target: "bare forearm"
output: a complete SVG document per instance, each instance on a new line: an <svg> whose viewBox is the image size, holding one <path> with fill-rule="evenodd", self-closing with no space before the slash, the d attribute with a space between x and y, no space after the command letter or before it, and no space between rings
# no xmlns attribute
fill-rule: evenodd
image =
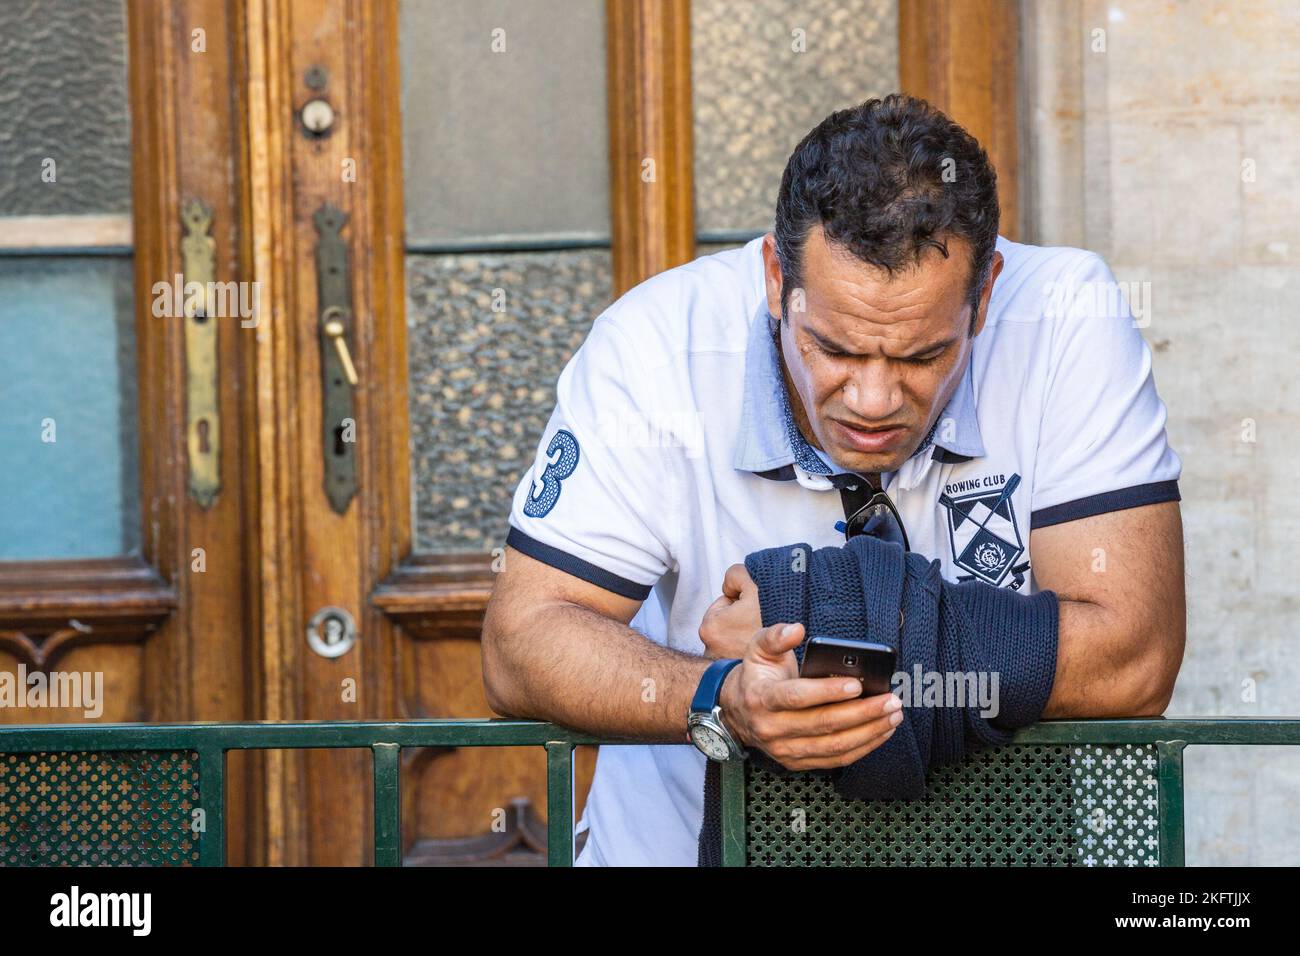
<svg viewBox="0 0 1300 956"><path fill-rule="evenodd" d="M1171 622L1169 633L1137 634L1135 626L1100 605L1085 601L1059 600L1058 655L1054 687L1042 717L1047 718L1086 718L1156 716L1164 711L1182 656L1183 636L1181 627Z"/></svg>
<svg viewBox="0 0 1300 956"><path fill-rule="evenodd" d="M589 733L650 741L681 742L685 739L687 710L700 678L711 660L667 649L625 625L575 604L556 604L538 610L491 641L491 654L485 644L485 660L500 678L495 683L507 688L493 706L505 715L547 720Z"/></svg>

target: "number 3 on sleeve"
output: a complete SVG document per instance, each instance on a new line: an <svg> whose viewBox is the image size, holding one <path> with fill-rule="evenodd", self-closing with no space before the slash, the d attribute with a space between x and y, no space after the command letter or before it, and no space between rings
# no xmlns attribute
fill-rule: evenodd
<svg viewBox="0 0 1300 956"><path fill-rule="evenodd" d="M569 431L561 429L553 437L547 448L548 462L539 479L535 480L533 489L523 507L523 514L532 517L543 517L555 506L560 494L562 481L573 473L579 461L579 447L576 439Z"/></svg>

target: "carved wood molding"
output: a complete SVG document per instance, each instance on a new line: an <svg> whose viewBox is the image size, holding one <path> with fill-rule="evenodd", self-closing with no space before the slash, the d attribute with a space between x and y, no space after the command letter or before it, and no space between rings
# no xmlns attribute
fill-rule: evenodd
<svg viewBox="0 0 1300 956"><path fill-rule="evenodd" d="M237 40L242 52L237 82L242 111L239 134L248 147L240 158L239 194L245 213L245 229L241 236L241 268L260 285L261 310L279 321L267 321L240 355L247 386L248 460L245 466L249 485L261 489L254 528L245 538L243 558L253 571L248 617L250 666L255 674L252 708L261 720L292 720L300 694L297 621L302 620L299 508L289 502L297 487L296 460L300 452L294 369L294 340L298 323L287 318L302 316L296 281L290 140L295 134L289 56L291 22L288 0L241 0L234 4ZM307 831L301 809L301 756L285 751L268 751L259 758L255 826L249 856L261 866L303 865L308 861Z"/></svg>
<svg viewBox="0 0 1300 956"><path fill-rule="evenodd" d="M33 669L47 670L71 648L103 643L143 643L172 613L177 605L177 592L139 557L46 561L0 566L0 649L8 652Z"/></svg>
<svg viewBox="0 0 1300 956"><path fill-rule="evenodd" d="M141 643L157 630L157 624L132 626L119 624L105 626L91 625L76 619L78 627L53 630L47 633L8 630L0 631L0 650L12 654L31 671L48 672L55 669L55 662L71 649L96 644L121 643Z"/></svg>
<svg viewBox="0 0 1300 956"><path fill-rule="evenodd" d="M255 524L249 507L264 491L247 466L257 432L247 419L252 385L240 358L258 332L230 314L215 317L221 487L210 507L202 507L189 492L185 325L180 316L158 317L153 310L155 284L184 274L182 208L198 199L210 210L214 281L251 282L241 251L248 235L240 155L262 143L245 144L240 127L248 103L239 79L244 54L240 28L243 5L239 0L127 0L128 58L132 152L132 199L140 464L141 557L174 592L171 610L145 645L134 711L148 721L232 720L260 716L247 710L249 687L261 676L247 664L255 593L243 545ZM259 834L260 822L251 806L250 788L232 780L227 808L230 818L248 821L244 833ZM247 863L250 838L230 840L230 864ZM232 779L251 759L231 760ZM193 46L199 26L206 46L201 54ZM46 658L65 649L62 643L45 645ZM260 309L265 330L269 309Z"/></svg>
<svg viewBox="0 0 1300 956"><path fill-rule="evenodd" d="M396 713L398 638L395 623L365 598L410 548L403 226L397 0L235 0L243 59L238 84L243 110L241 133L250 145L240 164L240 188L247 219L242 255L246 272L260 282L262 313L270 316L244 350L249 419L247 485L259 491L244 557L255 585L248 613L258 717L269 720L332 716L381 717ZM345 211L350 291L354 320L349 346L360 379L354 391L358 493L344 514L335 513L321 492L321 383L315 250L319 237L310 217L326 201ZM317 806L333 782L300 754L267 752L260 789L266 823L258 842L264 864L342 863L351 851L342 826L328 816L349 816L336 801L327 812ZM360 707L338 701L337 676L307 649L302 632L313 611L328 604L349 609L365 637L346 662L360 683ZM327 136L306 137L298 117L304 103L319 96L328 99L336 114ZM345 161L355 164L356 175L344 180ZM314 837L328 828L335 839Z"/></svg>
<svg viewBox="0 0 1300 956"><path fill-rule="evenodd" d="M371 593L372 603L411 636L423 639L442 637L477 637L494 579L491 555L452 555L412 554Z"/></svg>

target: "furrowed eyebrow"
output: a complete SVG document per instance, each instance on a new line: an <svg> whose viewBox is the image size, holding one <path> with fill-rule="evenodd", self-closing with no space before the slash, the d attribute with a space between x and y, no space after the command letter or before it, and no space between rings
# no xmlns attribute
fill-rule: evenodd
<svg viewBox="0 0 1300 956"><path fill-rule="evenodd" d="M848 353L846 349L826 338L813 329L808 327L808 332L818 345L827 350L839 352L843 352L847 354L857 354L855 353Z"/></svg>
<svg viewBox="0 0 1300 956"><path fill-rule="evenodd" d="M938 353L948 348L957 338L951 337L939 342L924 346L898 358L903 360L907 360L926 355ZM808 328L807 331L817 344L824 349L852 356L860 356L862 353L852 353L838 344L825 337L812 328Z"/></svg>
<svg viewBox="0 0 1300 956"><path fill-rule="evenodd" d="M904 359L909 359L934 353L934 355L946 349L956 341L956 337L951 337L940 342L915 350L906 355L900 357Z"/></svg>

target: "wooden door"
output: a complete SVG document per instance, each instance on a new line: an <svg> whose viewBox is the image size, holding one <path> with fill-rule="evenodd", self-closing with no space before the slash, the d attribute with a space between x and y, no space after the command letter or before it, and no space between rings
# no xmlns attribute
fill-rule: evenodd
<svg viewBox="0 0 1300 956"><path fill-rule="evenodd" d="M692 255L689 101L682 78L689 47L686 3L545 2L249 0L247 7L249 122L264 142L249 158L251 263L272 313L293 320L271 323L256 347L257 484L265 493L258 544L266 716L277 718L491 717L482 688L477 633L505 536L507 503L550 411L555 378L599 312L630 284ZM415 865L544 863L544 754L467 748L404 751L403 830L407 863ZM352 863L368 858L368 754L274 755L266 768L267 820L285 862ZM341 512L322 491L321 366L315 216L325 203L345 214L352 323L347 336L355 365L355 493ZM344 608L356 623L358 638L344 655L322 659L302 639L303 625L319 607ZM329 129L307 130L303 112L312 100L328 101ZM579 793L585 793L596 753L585 747L576 760ZM658 177L643 178L646 157L656 160Z"/></svg>
<svg viewBox="0 0 1300 956"><path fill-rule="evenodd" d="M56 4L0 4L4 55L0 91L5 121L0 136L0 497L0 677L31 688L84 679L79 692L35 706L0 705L4 723L235 720L256 716L247 611L255 595L242 548L257 492L245 479L249 448L241 341L247 337L249 279L242 260L237 162L241 142L236 25L222 0L187 0L173 4L68 0ZM245 822L253 810L249 787L231 783L228 815ZM187 295L186 282L229 282L212 297ZM235 754L228 779L245 780L250 764ZM248 860L248 845L234 841L230 861Z"/></svg>

